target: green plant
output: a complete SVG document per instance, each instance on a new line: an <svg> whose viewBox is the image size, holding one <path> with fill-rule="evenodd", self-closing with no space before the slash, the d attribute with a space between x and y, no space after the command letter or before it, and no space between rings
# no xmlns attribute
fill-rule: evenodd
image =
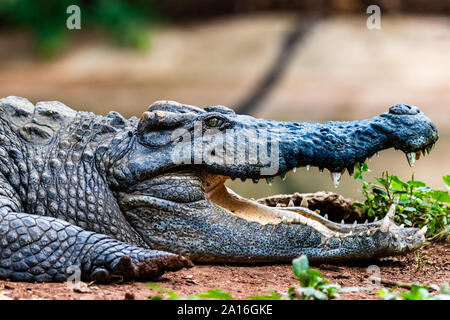
<svg viewBox="0 0 450 320"><path fill-rule="evenodd" d="M248 300L279 300L283 299L290 300L308 300L313 299L322 300L335 298L339 296L340 285L330 284L328 280L322 278L320 271L314 269L310 269L308 260L306 256L302 255L292 261L293 272L300 282L300 287L293 286L289 288L287 293L278 293L272 289L269 295L260 295L248 297ZM166 289L155 283L147 283L148 287L157 292L157 295L148 297L151 300L160 300L164 299L173 300L193 300L208 299L231 300L234 298L228 293L215 288L202 293L181 297L173 291Z"/></svg>
<svg viewBox="0 0 450 320"><path fill-rule="evenodd" d="M121 0L5 0L0 2L0 22L9 29L16 29L28 31L34 39L37 52L41 58L52 58L58 55L66 48L70 35L86 31L100 31L114 40L118 45L132 48L138 50L145 50L150 46L149 27L161 24L165 21L158 8L157 2L138 0L129 1ZM66 21L69 15L66 11L70 5L76 5L80 7L81 15L81 30L67 30Z"/></svg>
<svg viewBox="0 0 450 320"><path fill-rule="evenodd" d="M229 300L233 300L232 296L228 293L222 291L218 289L211 289L205 292L196 294L188 295L190 296L180 297L178 294L171 290L166 289L155 283L151 282L147 283L148 287L158 293L158 295L152 296L149 297L149 300L161 300L165 299L170 300L202 300L206 299Z"/></svg>
<svg viewBox="0 0 450 320"><path fill-rule="evenodd" d="M419 249L416 254L417 261L417 265L416 270L417 271L421 270L429 261L427 258L428 254L422 254L421 249Z"/></svg>
<svg viewBox="0 0 450 320"><path fill-rule="evenodd" d="M293 272L299 281L300 286L291 286L286 293L281 293L271 290L269 295L260 295L248 297L248 300L308 300L313 299L320 300L331 299L339 297L339 292L354 288L342 288L336 284L332 284L327 280L322 278L320 271L314 269L310 269L308 260L306 256L302 255L292 261ZM450 285L446 282L439 287L435 285L431 284L427 286L423 286L416 284L409 285L405 284L399 284L393 287L389 290L383 289L378 290L378 296L384 300L450 300ZM164 299L171 300L201 300L206 299L229 300L233 300L232 296L228 293L217 289L211 289L205 292L182 297L173 291L166 289L155 283L147 283L148 287L158 293L148 298L151 300L160 300ZM398 293L392 292L399 288L409 288L409 291L401 292ZM434 295L429 292L431 288L439 293Z"/></svg>
<svg viewBox="0 0 450 320"><path fill-rule="evenodd" d="M442 239L448 236L450 232L449 219L449 212L450 196L448 191L437 190L429 188L424 182L415 180L413 174L411 180L406 182L394 175L391 175L387 172L383 172L382 176L375 178L377 182L369 182L363 177L363 173L370 171L366 163L360 164L355 165L356 171L354 175L354 179L359 179L362 183L362 193L365 199L364 203L355 202L354 205L361 208L369 218L383 218L392 203L396 202L396 213L394 217L396 223L411 227L421 228L426 225L427 227L427 232L426 236L431 240L436 239ZM443 179L447 187L450 187L450 175L445 175Z"/></svg>
<svg viewBox="0 0 450 320"><path fill-rule="evenodd" d="M314 269L310 269L308 260L306 256L302 255L292 261L293 272L300 282L300 286L291 286L288 290L288 292L279 294L273 290L269 296L259 296L251 297L252 300L277 300L281 299L298 300L307 300L314 299L319 300L332 299L339 296L340 286L335 284L331 284L328 280L322 278L320 271Z"/></svg>
<svg viewBox="0 0 450 320"><path fill-rule="evenodd" d="M397 286L388 291L389 290L384 289L380 289L378 292L379 297L384 300L450 300L450 288L449 283L445 282L441 286L440 288L435 288L437 287L433 285L427 286L423 286L415 284L411 285L410 291L396 293L391 292L400 286ZM438 290L438 295L432 295L428 290L433 287L437 292Z"/></svg>
<svg viewBox="0 0 450 320"><path fill-rule="evenodd" d="M302 255L292 261L293 269L295 275L299 280L300 284L300 288L291 287L288 291L290 298L306 299L315 298L313 299L323 300L327 298L333 298L338 297L338 293L340 289L340 285L331 284L328 280L321 278L321 272L315 269L310 269L308 260L306 256Z"/></svg>

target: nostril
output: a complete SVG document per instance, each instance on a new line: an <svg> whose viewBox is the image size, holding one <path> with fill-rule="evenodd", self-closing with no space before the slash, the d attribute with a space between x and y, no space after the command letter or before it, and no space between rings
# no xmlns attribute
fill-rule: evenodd
<svg viewBox="0 0 450 320"><path fill-rule="evenodd" d="M419 113L420 111L418 107L405 104L398 104L391 107L390 106L389 113L393 114L402 115L414 115Z"/></svg>

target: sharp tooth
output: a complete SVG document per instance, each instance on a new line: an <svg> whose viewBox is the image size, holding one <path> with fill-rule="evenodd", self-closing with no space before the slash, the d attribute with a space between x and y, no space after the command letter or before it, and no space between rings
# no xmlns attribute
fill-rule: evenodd
<svg viewBox="0 0 450 320"><path fill-rule="evenodd" d="M382 221L380 227L380 231L384 233L388 232L389 231L390 221L389 217L387 215Z"/></svg>
<svg viewBox="0 0 450 320"><path fill-rule="evenodd" d="M366 234L368 235L366 236L370 236L370 230L368 230Z"/></svg>
<svg viewBox="0 0 450 320"><path fill-rule="evenodd" d="M427 151L426 148L422 149L421 151L424 157L425 156L427 155Z"/></svg>
<svg viewBox="0 0 450 320"><path fill-rule="evenodd" d="M415 152L410 152L406 154L407 159L410 166L410 167L414 167L415 164L416 154Z"/></svg>
<svg viewBox="0 0 450 320"><path fill-rule="evenodd" d="M273 182L273 177L267 177L266 179L267 185L268 183L270 187L271 186Z"/></svg>
<svg viewBox="0 0 450 320"><path fill-rule="evenodd" d="M421 237L425 235L427 231L427 226L425 226L419 230L416 234L418 237Z"/></svg>
<svg viewBox="0 0 450 320"><path fill-rule="evenodd" d="M417 151L416 154L416 159L419 160L421 155L420 151Z"/></svg>
<svg viewBox="0 0 450 320"><path fill-rule="evenodd" d="M253 178L252 180L254 184L257 184L259 182L259 178Z"/></svg>
<svg viewBox="0 0 450 320"><path fill-rule="evenodd" d="M280 175L281 180L284 181L286 178L286 172L282 172Z"/></svg>
<svg viewBox="0 0 450 320"><path fill-rule="evenodd" d="M348 236L351 236L353 233L350 229L350 233L349 231Z"/></svg>
<svg viewBox="0 0 450 320"><path fill-rule="evenodd" d="M378 158L380 155L380 151L377 151L376 154Z"/></svg>
<svg viewBox="0 0 450 320"><path fill-rule="evenodd" d="M345 223L343 218L340 223L342 224L346 224Z"/></svg>
<svg viewBox="0 0 450 320"><path fill-rule="evenodd" d="M391 219L393 218L395 213L396 207L395 203L392 203L390 207L387 214L385 215Z"/></svg>
<svg viewBox="0 0 450 320"><path fill-rule="evenodd" d="M380 226L380 231L384 233L388 232L391 223L391 219L393 219L395 212L395 205L393 202L390 207L388 212L384 218L383 219Z"/></svg>
<svg viewBox="0 0 450 320"><path fill-rule="evenodd" d="M341 173L339 172L330 172L331 178L333 183L336 189L339 185L339 184L341 177Z"/></svg>
<svg viewBox="0 0 450 320"><path fill-rule="evenodd" d="M327 221L328 219L328 215L326 214L325 213L324 217Z"/></svg>
<svg viewBox="0 0 450 320"><path fill-rule="evenodd" d="M319 167L319 172L322 173L323 173L324 169L323 167Z"/></svg>
<svg viewBox="0 0 450 320"><path fill-rule="evenodd" d="M378 217L375 217L374 222L378 221Z"/></svg>
<svg viewBox="0 0 450 320"><path fill-rule="evenodd" d="M294 173L296 173L296 169L298 168L295 167L292 169Z"/></svg>
<svg viewBox="0 0 450 320"><path fill-rule="evenodd" d="M307 209L308 205L308 200L307 202L306 198L302 198L302 200L300 204L301 207L306 207Z"/></svg>
<svg viewBox="0 0 450 320"><path fill-rule="evenodd" d="M364 224L367 224L368 223L368 219L367 218L364 222Z"/></svg>
<svg viewBox="0 0 450 320"><path fill-rule="evenodd" d="M354 166L350 167L347 168L347 169L350 176L353 176L354 170Z"/></svg>
<svg viewBox="0 0 450 320"><path fill-rule="evenodd" d="M357 225L358 224L356 219L353 224L353 225Z"/></svg>
<svg viewBox="0 0 450 320"><path fill-rule="evenodd" d="M402 224L398 227L400 228L404 228L404 224Z"/></svg>
<svg viewBox="0 0 450 320"><path fill-rule="evenodd" d="M309 171L311 166L310 165L306 165L306 170Z"/></svg>
<svg viewBox="0 0 450 320"><path fill-rule="evenodd" d="M293 199L291 199L288 204L288 207L294 207L295 205L293 201L291 200Z"/></svg>

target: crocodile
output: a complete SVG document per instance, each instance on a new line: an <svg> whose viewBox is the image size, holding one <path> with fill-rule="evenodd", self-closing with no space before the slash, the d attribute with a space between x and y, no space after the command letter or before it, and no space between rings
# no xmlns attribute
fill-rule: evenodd
<svg viewBox="0 0 450 320"><path fill-rule="evenodd" d="M281 195L258 200L247 199L238 195L224 184L229 179L252 179L254 183L265 178L269 184L278 176L284 179L287 172L299 167L329 169L336 185L345 169L351 174L356 163L364 163L367 158L385 149L393 147L405 152L411 165L421 153L428 154L438 139L437 127L417 107L405 104L390 106L389 111L369 119L358 121L316 123L271 121L238 114L224 106L209 106L201 108L172 101L156 101L138 118L126 119L115 111L103 116L84 111L76 111L57 101L32 103L25 98L9 96L0 100L0 279L43 282L67 280L75 266L82 280L105 282L115 279L142 280L155 278L165 272L193 266L193 262L224 263L286 262L303 253L312 261L348 261L403 254L417 248L424 243L425 229L398 227L393 221L393 208L382 220L361 222L362 217L338 222L339 212L355 212L349 201L332 193Z"/></svg>

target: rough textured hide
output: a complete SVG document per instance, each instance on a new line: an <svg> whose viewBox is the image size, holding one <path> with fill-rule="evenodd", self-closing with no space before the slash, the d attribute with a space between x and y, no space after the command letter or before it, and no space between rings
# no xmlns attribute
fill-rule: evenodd
<svg viewBox="0 0 450 320"><path fill-rule="evenodd" d="M389 112L368 120L319 124L270 121L237 114L224 106L212 106L202 109L169 101L157 101L139 118L125 119L114 111L104 117L85 112L77 112L59 102L40 102L35 105L21 97L0 98L0 277L21 281L65 281L68 276L67 268L74 265L80 268L82 279L108 281L115 277L139 280L156 277L165 271L193 266L190 260L212 262L260 262L287 261L300 254L306 254L313 260L347 260L405 253L418 247L424 240L422 231L398 227L390 220L351 225L324 218L327 211L333 216L351 220L362 220L358 215L349 218L355 211L349 202L338 195L325 193L269 197L256 203L245 199L236 206L236 198L222 183L228 178L252 178L255 183L261 178L271 179L299 166L315 166L329 169L335 178L346 169L351 170L356 162L364 162L366 158L383 149L394 147L414 156L421 150L428 150L437 141L437 129L416 107L401 104L392 107ZM219 134L231 130L244 140L232 139L232 147L244 146L244 162L218 164L195 158L195 152L190 152L184 164L173 161L176 144L172 134L181 128L191 137L186 147L198 145L211 154L218 146L217 140L205 141L204 136L214 132ZM265 148L260 139L263 132L279 145L277 171L265 176L261 170L266 164L260 158L250 159L249 145ZM198 122L203 136L194 135Z"/></svg>

